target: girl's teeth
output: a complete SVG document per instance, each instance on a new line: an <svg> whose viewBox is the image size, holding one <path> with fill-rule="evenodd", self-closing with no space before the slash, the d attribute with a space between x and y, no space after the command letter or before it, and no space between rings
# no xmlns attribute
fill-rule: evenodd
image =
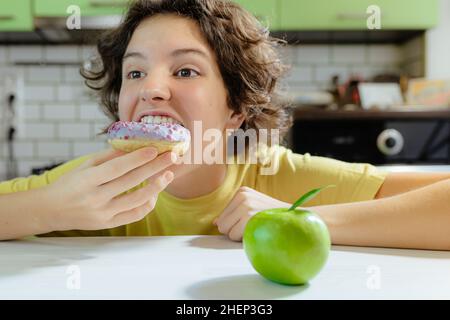
<svg viewBox="0 0 450 320"><path fill-rule="evenodd" d="M174 119L169 117L161 116L144 116L141 120L141 122L148 123L177 123L179 122Z"/></svg>

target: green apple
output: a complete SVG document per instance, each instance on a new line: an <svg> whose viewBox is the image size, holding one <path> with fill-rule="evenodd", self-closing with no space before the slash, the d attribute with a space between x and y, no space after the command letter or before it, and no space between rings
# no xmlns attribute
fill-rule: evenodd
<svg viewBox="0 0 450 320"><path fill-rule="evenodd" d="M299 285L304 284L318 274L327 261L331 244L329 233L325 224L319 216L308 210L296 208L301 204L312 198L324 188L319 188L310 191L301 197L288 209L280 208L265 210L257 213L249 220L244 231L243 238L244 250L254 269L265 278L278 283L290 285Z"/></svg>

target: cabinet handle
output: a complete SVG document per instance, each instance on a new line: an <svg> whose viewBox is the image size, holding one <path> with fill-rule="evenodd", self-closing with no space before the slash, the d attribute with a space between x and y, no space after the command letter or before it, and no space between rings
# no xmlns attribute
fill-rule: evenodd
<svg viewBox="0 0 450 320"><path fill-rule="evenodd" d="M127 5L128 1L120 0L111 0L107 1L95 0L90 0L88 4L92 7L115 7Z"/></svg>
<svg viewBox="0 0 450 320"><path fill-rule="evenodd" d="M339 13L336 15L337 19L342 20L363 20L367 19L368 15L366 13L354 12L352 13L350 12L346 13Z"/></svg>
<svg viewBox="0 0 450 320"><path fill-rule="evenodd" d="M12 15L0 15L0 21L9 21L14 19L15 17Z"/></svg>

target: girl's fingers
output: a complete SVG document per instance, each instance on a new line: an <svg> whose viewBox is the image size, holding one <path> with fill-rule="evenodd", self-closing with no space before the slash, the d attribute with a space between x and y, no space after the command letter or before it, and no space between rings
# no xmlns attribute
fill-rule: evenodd
<svg viewBox="0 0 450 320"><path fill-rule="evenodd" d="M148 185L150 191L146 190L153 195L153 199L145 201L144 204L130 210L117 214L111 219L111 223L112 227L114 227L129 224L138 221L142 219L149 213L154 209L155 201L156 203L157 194L162 191L173 178L173 175L170 171L168 175L164 182L154 183ZM125 197L121 200L125 200L126 195ZM146 188L140 189L142 190ZM159 178L162 179L162 177Z"/></svg>
<svg viewBox="0 0 450 320"><path fill-rule="evenodd" d="M147 148L142 148L119 157L110 160L102 163L97 166L90 169L91 171L89 175L96 185L100 185L106 183L119 177L134 169L143 165L156 158L157 152L155 148L149 147L145 147Z"/></svg>
<svg viewBox="0 0 450 320"><path fill-rule="evenodd" d="M237 224L235 224L228 234L228 236L231 240L236 241L242 241L242 239L246 224L247 224L247 219L246 217L242 217Z"/></svg>
<svg viewBox="0 0 450 320"><path fill-rule="evenodd" d="M223 234L228 234L233 227L238 223L241 217L242 216L246 213L247 209L241 206L236 209L236 210L232 212L223 219L218 223L217 224L219 232Z"/></svg>
<svg viewBox="0 0 450 320"><path fill-rule="evenodd" d="M119 156L126 154L126 152L118 150L113 149L109 149L97 153L92 157L90 159L92 163L92 166L96 166Z"/></svg>
<svg viewBox="0 0 450 320"><path fill-rule="evenodd" d="M159 193L166 188L168 184L172 181L173 177L173 173L169 171L165 171L152 177L147 185L137 190L126 194L120 195L112 199L108 207L108 212L121 213L142 205L147 202L156 202L157 197Z"/></svg>
<svg viewBox="0 0 450 320"><path fill-rule="evenodd" d="M245 198L245 197L240 190L238 190L228 205L220 215L218 218L216 218L214 223L217 225L222 224L222 223L227 217L229 215L233 212L241 205Z"/></svg>
<svg viewBox="0 0 450 320"><path fill-rule="evenodd" d="M96 166L102 163L110 160L114 158L122 155L126 153L125 152L113 149L107 149L93 154L88 157L82 164L73 170L74 171L78 171L89 168L90 167Z"/></svg>
<svg viewBox="0 0 450 320"><path fill-rule="evenodd" d="M114 228L136 222L141 220L152 210L151 205L148 201L146 203L140 206L128 211L119 214L113 217L110 222L108 228Z"/></svg>
<svg viewBox="0 0 450 320"><path fill-rule="evenodd" d="M167 153L162 154L152 161L146 164L132 170L125 175L120 177L101 186L99 190L101 196L110 199L122 193L135 187L144 181L165 169L173 164L172 155L170 152L165 152Z"/></svg>

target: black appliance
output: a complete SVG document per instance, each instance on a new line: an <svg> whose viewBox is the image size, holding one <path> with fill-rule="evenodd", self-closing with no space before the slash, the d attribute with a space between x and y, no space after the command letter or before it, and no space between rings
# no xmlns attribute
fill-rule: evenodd
<svg viewBox="0 0 450 320"><path fill-rule="evenodd" d="M429 116L425 118L415 117L410 118L406 116L393 118L385 117L348 118L330 117L297 117L292 128L292 148L294 152L323 156L350 162L366 162L374 164L450 164L450 118L436 117Z"/></svg>

